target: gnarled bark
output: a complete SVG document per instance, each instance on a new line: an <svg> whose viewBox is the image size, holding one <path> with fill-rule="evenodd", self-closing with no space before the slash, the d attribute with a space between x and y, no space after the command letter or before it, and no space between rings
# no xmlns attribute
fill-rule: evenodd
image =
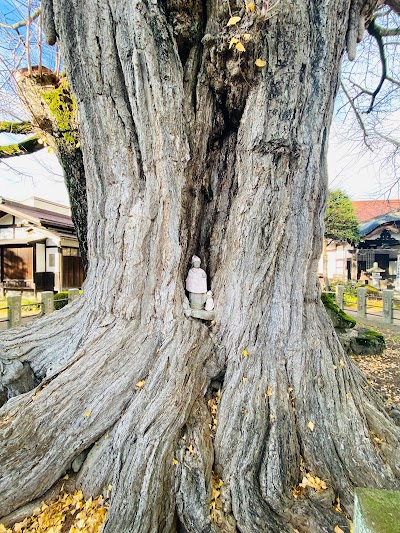
<svg viewBox="0 0 400 533"><path fill-rule="evenodd" d="M91 448L77 481L88 494L113 486L105 532L331 531L336 524L344 526L347 518L331 509L336 495L350 513L354 485L399 486L399 433L351 361L346 358L321 303L316 275L323 234L323 214L326 197L325 150L340 62L349 21L349 5L339 2L282 1L269 18L245 12L241 3L230 2L231 11L242 16L240 29L228 27L228 5L216 1L90 2L90 18L79 2L53 1L55 24L80 112L82 145L88 185L89 270L81 302L58 312L57 321L62 331L54 355L30 342L30 336L52 331L57 340L54 319L17 330L18 341L0 336L4 355L11 358L24 337L28 343L18 357L29 362L39 378L58 359L60 367L51 371L36 391L12 399L3 408L1 462L11 467L1 482L0 516L43 494L63 474L77 454ZM216 297L215 324L183 316L184 280L192 253L202 256ZM330 487L323 496L310 491L296 499L291 491L301 479L301 464ZM236 32L251 33L245 53L239 54L228 43ZM258 56L268 61L263 71L253 65ZM218 412L209 412L209 402L216 404L221 389Z"/></svg>

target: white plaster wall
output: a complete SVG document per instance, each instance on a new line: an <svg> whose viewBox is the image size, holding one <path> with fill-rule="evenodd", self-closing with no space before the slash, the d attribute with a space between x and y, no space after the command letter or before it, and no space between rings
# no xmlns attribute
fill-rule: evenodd
<svg viewBox="0 0 400 533"><path fill-rule="evenodd" d="M37 243L36 246L36 272L45 272L46 270L46 252L45 245L41 243Z"/></svg>

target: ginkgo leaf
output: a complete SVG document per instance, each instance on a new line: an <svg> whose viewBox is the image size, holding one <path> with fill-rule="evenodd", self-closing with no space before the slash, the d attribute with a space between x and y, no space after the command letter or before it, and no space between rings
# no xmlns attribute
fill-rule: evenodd
<svg viewBox="0 0 400 533"><path fill-rule="evenodd" d="M265 67L267 63L266 62L265 60L258 58L257 60L256 58L255 65L260 68L261 68Z"/></svg>
<svg viewBox="0 0 400 533"><path fill-rule="evenodd" d="M243 35L243 39L247 42L251 39L251 34L247 33Z"/></svg>
<svg viewBox="0 0 400 533"><path fill-rule="evenodd" d="M248 378L244 376L243 375L242 381L243 383L247 382Z"/></svg>
<svg viewBox="0 0 400 533"><path fill-rule="evenodd" d="M244 45L240 42L238 42L235 46L236 49L240 52L244 52L245 50L245 49Z"/></svg>
<svg viewBox="0 0 400 533"><path fill-rule="evenodd" d="M108 491L111 491L113 487L112 486L110 483L108 486Z"/></svg>
<svg viewBox="0 0 400 533"><path fill-rule="evenodd" d="M230 50L233 46L235 44L239 42L239 39L235 37L232 37L229 43L229 48Z"/></svg>
<svg viewBox="0 0 400 533"><path fill-rule="evenodd" d="M235 16L234 16L230 18L227 24L228 28L230 26L236 25L241 19L241 17Z"/></svg>
<svg viewBox="0 0 400 533"><path fill-rule="evenodd" d="M69 475L67 473L63 478L64 480L68 480L69 479Z"/></svg>
<svg viewBox="0 0 400 533"><path fill-rule="evenodd" d="M180 462L175 458L173 458L172 461L174 465L176 465Z"/></svg>
<svg viewBox="0 0 400 533"><path fill-rule="evenodd" d="M109 434L106 434L104 437L105 440L109 439Z"/></svg>
<svg viewBox="0 0 400 533"><path fill-rule="evenodd" d="M89 417L91 415L92 411L90 410L88 410L88 411L84 413L85 418L86 417Z"/></svg>
<svg viewBox="0 0 400 533"><path fill-rule="evenodd" d="M188 448L189 453L193 454L194 453L194 449L192 444L190 444Z"/></svg>
<svg viewBox="0 0 400 533"><path fill-rule="evenodd" d="M349 400L350 398L350 394L348 393L346 393L346 399Z"/></svg>
<svg viewBox="0 0 400 533"><path fill-rule="evenodd" d="M337 524L334 529L334 533L344 533L344 532Z"/></svg>
<svg viewBox="0 0 400 533"><path fill-rule="evenodd" d="M248 356L248 352L245 348L242 353L243 355L243 357L247 357Z"/></svg>
<svg viewBox="0 0 400 533"><path fill-rule="evenodd" d="M255 6L254 2L249 2L246 6L246 11L248 12L250 12L254 13L255 11Z"/></svg>
<svg viewBox="0 0 400 533"><path fill-rule="evenodd" d="M270 398L272 396L273 392L272 388L269 384L267 390L267 394Z"/></svg>
<svg viewBox="0 0 400 533"><path fill-rule="evenodd" d="M274 422L275 418L276 417L272 414L270 414L269 417L271 422Z"/></svg>
<svg viewBox="0 0 400 533"><path fill-rule="evenodd" d="M140 389L141 388L143 387L146 381L147 380L142 380L136 383L136 387Z"/></svg>
<svg viewBox="0 0 400 533"><path fill-rule="evenodd" d="M344 367L345 365L344 361L341 359L339 362L340 366Z"/></svg>
<svg viewBox="0 0 400 533"><path fill-rule="evenodd" d="M314 430L315 424L311 421L309 421L307 425L308 428L312 431Z"/></svg>

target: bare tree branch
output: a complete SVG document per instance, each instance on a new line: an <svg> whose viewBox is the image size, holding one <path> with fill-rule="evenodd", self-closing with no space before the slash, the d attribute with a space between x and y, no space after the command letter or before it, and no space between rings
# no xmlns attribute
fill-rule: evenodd
<svg viewBox="0 0 400 533"><path fill-rule="evenodd" d="M384 47L383 37L382 36L377 29L377 26L375 20L370 23L367 29L368 33L373 37L374 37L378 45L379 51L382 67L382 72L380 80L378 85L372 94L369 108L367 112L368 114L372 111L376 97L379 93L387 76L387 62Z"/></svg>
<svg viewBox="0 0 400 533"><path fill-rule="evenodd" d="M2 28L17 30L22 27L27 26L37 18L38 18L41 12L41 8L37 8L30 16L23 20L17 22L13 24L8 24L1 22L0 23L0 27L4 27Z"/></svg>
<svg viewBox="0 0 400 533"><path fill-rule="evenodd" d="M384 4L391 8L397 15L400 15L400 0L385 0Z"/></svg>
<svg viewBox="0 0 400 533"><path fill-rule="evenodd" d="M357 109L352 98L346 89L342 81L341 83L341 87L351 107L352 108L360 127L363 133L363 136L365 144L370 150L371 148L368 141L368 133L366 129L365 125L360 114Z"/></svg>

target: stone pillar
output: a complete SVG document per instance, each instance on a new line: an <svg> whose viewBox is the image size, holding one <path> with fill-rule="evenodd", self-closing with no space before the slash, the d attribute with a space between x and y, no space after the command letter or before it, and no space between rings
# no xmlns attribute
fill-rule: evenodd
<svg viewBox="0 0 400 533"><path fill-rule="evenodd" d="M8 315L8 327L11 328L17 326L21 324L21 295L13 295L7 297Z"/></svg>
<svg viewBox="0 0 400 533"><path fill-rule="evenodd" d="M342 310L343 310L344 304L344 286L342 285L337 285L336 288L336 303L338 307Z"/></svg>
<svg viewBox="0 0 400 533"><path fill-rule="evenodd" d="M48 314L53 312L54 310L54 295L53 291L44 291L41 293L42 309L44 314Z"/></svg>
<svg viewBox="0 0 400 533"><path fill-rule="evenodd" d="M358 318L366 318L366 305L367 289L365 288L361 287L357 288L357 314Z"/></svg>
<svg viewBox="0 0 400 533"><path fill-rule="evenodd" d="M383 309L382 318L383 322L389 324L393 323L393 291L391 290L383 290L382 292L383 304Z"/></svg>
<svg viewBox="0 0 400 533"><path fill-rule="evenodd" d="M68 289L68 303L70 303L77 299L79 296L79 289Z"/></svg>

